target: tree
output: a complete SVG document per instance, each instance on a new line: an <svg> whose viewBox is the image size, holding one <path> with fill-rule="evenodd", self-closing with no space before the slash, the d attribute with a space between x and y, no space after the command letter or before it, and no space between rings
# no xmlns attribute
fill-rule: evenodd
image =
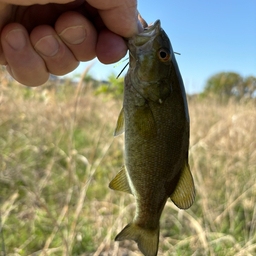
<svg viewBox="0 0 256 256"><path fill-rule="evenodd" d="M256 96L256 77L250 76L244 79L245 91L245 96L246 96L251 98Z"/></svg>
<svg viewBox="0 0 256 256"><path fill-rule="evenodd" d="M235 94L237 94L237 88L242 85L241 84L243 81L242 77L239 74L231 72L223 72L216 74L211 77L207 80L206 85L204 91L207 94L211 93L215 94L226 97L225 96L229 97Z"/></svg>
<svg viewBox="0 0 256 256"><path fill-rule="evenodd" d="M96 95L99 94L103 93L109 96L109 98L114 98L118 99L122 97L124 88L124 77L119 77L121 78L116 79L116 75L113 73L111 73L108 78L108 81L104 83L101 84L95 92Z"/></svg>
<svg viewBox="0 0 256 256"><path fill-rule="evenodd" d="M223 99L224 98L228 98L232 96L233 96L239 99L243 97L249 97L251 98L255 96L256 88L256 78L252 76L250 76L246 78L241 77L239 74L232 72L221 72L214 75L207 80L205 88L203 94L206 95L213 94L217 95Z"/></svg>
<svg viewBox="0 0 256 256"><path fill-rule="evenodd" d="M123 95L124 87L124 77L120 77L117 79L115 74L113 73L111 73L108 78L108 81L110 84L111 91L118 97L119 95Z"/></svg>

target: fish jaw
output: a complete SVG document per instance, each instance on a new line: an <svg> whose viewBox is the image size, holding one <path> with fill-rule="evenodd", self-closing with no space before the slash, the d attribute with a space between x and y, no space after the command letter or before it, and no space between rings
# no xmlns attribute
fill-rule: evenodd
<svg viewBox="0 0 256 256"><path fill-rule="evenodd" d="M172 70L172 60L175 58L169 38L161 27L160 21L158 19L152 26L145 28L143 32L129 39L127 44L129 49L129 73L131 73L130 78L132 83L136 89L146 100L150 100L161 104L168 96L172 92L172 87L170 81L170 77ZM162 57L164 53L166 58Z"/></svg>
<svg viewBox="0 0 256 256"><path fill-rule="evenodd" d="M143 53L151 50L152 48L152 44L156 37L156 36L160 35L161 31L161 27L160 22L159 20L155 22L155 24L149 27L145 28L143 32L128 39L127 40L127 46L129 50L129 68L132 69L138 66L138 58L142 58L142 57L140 53Z"/></svg>

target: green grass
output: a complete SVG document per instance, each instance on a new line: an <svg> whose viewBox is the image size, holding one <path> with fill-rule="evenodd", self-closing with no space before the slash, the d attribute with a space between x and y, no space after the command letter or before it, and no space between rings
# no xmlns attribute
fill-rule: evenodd
<svg viewBox="0 0 256 256"><path fill-rule="evenodd" d="M116 99L106 100L103 95L96 96L89 84L78 88L69 84L58 86L50 84L37 88L27 88L14 83L4 86L2 81L0 91L0 206L6 255L29 255L37 256L50 255L141 255L134 242L126 241L118 243L113 241L115 236L134 216L135 206L133 197L127 194L110 190L107 185L123 165L123 137L113 138L113 133L116 121L122 102ZM254 102L236 103L231 101L223 106L213 99L190 99L189 104L191 123L190 164L196 187L196 201L188 211L181 211L170 202L166 204L161 220L159 255L195 255L216 255L221 256L256 255L256 115Z"/></svg>

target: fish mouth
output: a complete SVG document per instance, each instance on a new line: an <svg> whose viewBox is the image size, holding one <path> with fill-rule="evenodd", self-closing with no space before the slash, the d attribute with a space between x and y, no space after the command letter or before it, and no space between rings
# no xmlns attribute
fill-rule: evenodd
<svg viewBox="0 0 256 256"><path fill-rule="evenodd" d="M152 47L152 43L156 37L157 36L161 33L161 25L160 20L157 20L154 24L145 28L144 27L144 31L128 39L127 40L127 46L129 50L130 60L130 67L135 67L137 58L138 58L138 54L140 54L140 52L144 52L151 49Z"/></svg>
<svg viewBox="0 0 256 256"><path fill-rule="evenodd" d="M128 47L130 51L132 47L132 46L139 47L144 45L148 42L154 39L156 35L160 34L161 26L160 20L157 20L154 24L145 28L144 27L144 31L128 40Z"/></svg>
<svg viewBox="0 0 256 256"><path fill-rule="evenodd" d="M143 45L148 42L151 38L155 38L156 35L159 34L161 27L161 25L160 20L157 20L154 24L145 28L144 27L144 31L136 36L134 42L135 46L139 46Z"/></svg>

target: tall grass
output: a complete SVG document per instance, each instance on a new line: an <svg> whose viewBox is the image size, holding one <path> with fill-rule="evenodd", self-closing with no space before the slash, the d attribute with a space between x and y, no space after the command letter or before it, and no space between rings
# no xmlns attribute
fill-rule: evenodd
<svg viewBox="0 0 256 256"><path fill-rule="evenodd" d="M29 255L33 256L58 255L115 255L141 255L133 241L114 242L113 237L133 218L135 209L134 198L127 194L108 190L108 184L123 164L123 137L113 138L113 132L118 114L122 104L122 100L107 100L102 96L95 96L90 84L75 86L68 82L64 85L47 84L39 88L28 88L3 80L1 84L0 93L0 206L6 256ZM254 103L240 103L230 102L223 106L212 100L199 101L194 99L189 102L191 125L190 164L195 181L197 196L194 204L188 211L181 211L170 202L166 205L161 220L159 255L256 255L256 112Z"/></svg>

